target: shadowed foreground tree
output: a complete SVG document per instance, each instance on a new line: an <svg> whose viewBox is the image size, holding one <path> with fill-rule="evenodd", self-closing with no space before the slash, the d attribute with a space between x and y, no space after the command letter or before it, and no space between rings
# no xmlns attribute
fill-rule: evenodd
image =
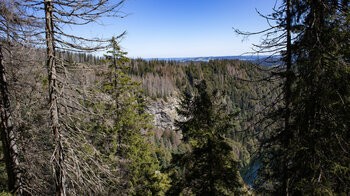
<svg viewBox="0 0 350 196"><path fill-rule="evenodd" d="M0 72L1 78L0 82L1 82L0 86L1 94L1 106L0 110L1 116L1 135L2 147L4 154L4 158L6 166L8 182L8 190L13 193L17 192L21 194L22 190L21 189L21 176L20 172L18 154L18 150L16 141L16 137L14 128L14 124L10 109L10 104L8 87L5 69L4 65L3 60L2 46L0 46Z"/></svg>
<svg viewBox="0 0 350 196"><path fill-rule="evenodd" d="M283 61L285 66L278 72L272 72L272 75L282 76L283 80L282 86L283 94L279 107L268 114L266 119L281 124L281 128L274 129L263 142L264 156L265 156L258 181L259 188L283 195L302 195L306 194L317 195L329 193L343 194L349 192L349 144L344 141L349 141L349 107L349 76L348 72L349 62L348 56L349 46L349 2L340 0L336 1L320 0L284 0L280 8L266 18L277 21L277 27L286 31L286 42L282 42L286 48L282 53L284 56ZM263 42L260 47L264 52L278 45L278 41L282 38L279 34Z"/></svg>
<svg viewBox="0 0 350 196"><path fill-rule="evenodd" d="M192 149L188 152L174 155L172 163L173 170L171 187L168 193L171 195L177 195L182 192L192 193L198 195L229 195L233 193L239 193L241 185L238 170L238 163L232 150L232 146L229 143L226 135L234 126L234 120L237 114L227 114L226 107L222 104L222 100L217 91L213 91L212 95L208 91L207 86L205 81L201 81L196 87L196 91L193 96L190 92L185 92L181 100L180 105L177 111L180 116L184 117L184 121L176 121L176 125L183 135L183 140L191 145Z"/></svg>
<svg viewBox="0 0 350 196"><path fill-rule="evenodd" d="M276 66L269 67L261 70L267 73L267 77L261 79L258 83L263 84L267 82L274 86L270 92L262 97L262 101L266 102L264 109L258 111L250 120L252 125L252 129L263 126L265 128L253 132L253 135L260 135L260 145L255 160L260 165L261 160L268 155L268 157L274 156L274 160L270 162L277 165L273 173L268 172L272 165L267 166L266 174L270 176L257 181L261 187L269 187L271 183L276 183L274 179L279 178L278 182L282 185L275 191L282 195L286 195L289 184L289 173L287 171L290 155L285 151L291 144L293 135L290 126L291 116L292 86L295 79L295 66L293 66L292 47L293 40L299 35L295 32L297 22L292 5L293 0L276 1L272 14L264 15L258 12L260 16L267 20L269 27L261 31L252 33L235 30L238 34L246 36L258 35L262 36L263 40L260 44L254 44L254 54L265 54L269 55L260 62L267 62L272 63ZM261 173L266 172L261 169ZM247 131L248 135L252 133ZM270 161L267 157L268 162Z"/></svg>
<svg viewBox="0 0 350 196"><path fill-rule="evenodd" d="M350 98L349 49L350 32L349 1L345 0L331 1L326 0L310 1L294 1L294 8L297 14L301 19L298 30L302 32L293 43L293 54L297 72L296 79L292 86L291 117L290 131L293 139L289 148L284 152L291 155L288 166L289 178L290 185L287 193L293 195L299 194L303 195L339 194L350 194L350 162L349 155L350 147L349 143L350 109Z"/></svg>

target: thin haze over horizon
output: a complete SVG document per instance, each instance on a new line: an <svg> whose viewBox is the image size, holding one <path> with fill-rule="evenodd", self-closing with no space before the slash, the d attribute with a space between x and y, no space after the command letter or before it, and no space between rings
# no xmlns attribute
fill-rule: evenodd
<svg viewBox="0 0 350 196"><path fill-rule="evenodd" d="M235 34L233 27L245 31L258 31L268 27L267 21L258 15L257 10L263 14L271 13L276 1L277 0L247 0L243 1L233 0L218 0L216 1L208 0L127 0L121 10L127 16L123 18L106 18L99 22L103 24L102 26L97 24L89 25L72 30L84 36L106 38L118 35L124 31L128 32L121 41L121 47L127 52L129 57L134 58L170 58L193 57L218 56L236 56L251 51L252 43L257 43L261 40L259 36L245 38Z"/></svg>

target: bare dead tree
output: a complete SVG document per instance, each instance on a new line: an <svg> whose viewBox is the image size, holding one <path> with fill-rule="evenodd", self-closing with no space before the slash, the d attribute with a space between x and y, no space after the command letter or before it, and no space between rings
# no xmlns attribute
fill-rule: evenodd
<svg viewBox="0 0 350 196"><path fill-rule="evenodd" d="M66 161L75 156L75 164L78 158L79 150L77 146L73 145L75 140L79 137L73 132L77 128L71 124L75 119L72 111L77 110L83 111L84 107L79 102L76 93L80 91L78 86L67 82L70 74L69 69L63 60L58 58L57 54L58 50L78 52L92 52L107 47L109 43L108 40L102 40L98 38L88 38L66 33L63 26L85 25L91 23L95 23L103 17L123 17L123 15L119 15L121 7L125 0L121 0L117 2L110 0L62 0L58 1L52 0L24 0L23 4L27 7L26 14L33 19L45 21L45 32L40 32L46 36L45 40L47 53L47 59L46 66L48 71L49 101L49 105L51 124L51 128L54 140L54 153L52 157L53 168L55 177L56 195L66 195L66 188L68 181L78 187L88 181L88 179L81 183L81 179L77 180L73 179L76 173L75 168L82 172L82 167L73 167L71 161ZM44 16L37 15L34 11L43 11ZM97 182L96 178L92 179L96 179L86 183L92 185ZM81 67L76 69L82 69Z"/></svg>
<svg viewBox="0 0 350 196"><path fill-rule="evenodd" d="M17 142L17 131L14 125L14 121L11 108L11 104L8 80L4 60L4 52L7 52L9 59L8 63L11 67L13 64L12 57L13 59L13 45L20 43L23 45L25 40L30 40L30 37L34 36L36 32L33 28L41 25L30 20L29 18L21 14L23 12L23 8L17 0L2 0L0 3L0 44L0 80L1 102L0 106L1 112L1 136L5 158L8 180L8 188L11 193L15 193L20 195L23 194L22 179Z"/></svg>
<svg viewBox="0 0 350 196"><path fill-rule="evenodd" d="M47 63L49 87L49 95L51 126L52 131L54 136L54 143L55 145L53 158L54 171L55 175L56 195L66 195L65 182L65 168L63 164L64 160L63 153L63 149L62 138L59 121L58 100L57 81L57 77L55 55L56 57L55 51L54 38L54 34L53 27L54 29L53 16L53 4L51 0L45 0L45 11L46 31L47 57Z"/></svg>
<svg viewBox="0 0 350 196"><path fill-rule="evenodd" d="M10 108L10 103L8 87L7 81L4 64L3 63L3 59L2 48L0 45L0 73L1 77L0 79L1 101L0 109L1 113L1 137L3 146L4 156L6 167L8 179L8 190L14 193L18 191L19 195L22 192L21 187L21 175L19 165L18 152L18 148L17 148L15 131L13 125L13 121Z"/></svg>

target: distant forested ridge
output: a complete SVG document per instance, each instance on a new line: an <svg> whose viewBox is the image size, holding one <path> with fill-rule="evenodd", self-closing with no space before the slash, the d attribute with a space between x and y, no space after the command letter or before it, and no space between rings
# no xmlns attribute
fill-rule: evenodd
<svg viewBox="0 0 350 196"><path fill-rule="evenodd" d="M256 64L268 66L272 66L280 64L281 62L280 60L281 56L277 55L255 55L250 55L230 56L220 56L200 57L187 57L179 58L181 57L175 58L147 58L144 60L163 60L168 61L187 62L192 62L190 61L197 62L208 62L211 60L239 60L248 61L252 62Z"/></svg>

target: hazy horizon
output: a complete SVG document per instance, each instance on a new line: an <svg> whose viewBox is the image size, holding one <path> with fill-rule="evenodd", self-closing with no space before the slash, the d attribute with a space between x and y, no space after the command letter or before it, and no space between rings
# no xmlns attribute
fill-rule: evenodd
<svg viewBox="0 0 350 196"><path fill-rule="evenodd" d="M259 10L263 14L267 14L271 12L276 0L251 0L243 1L219 0L214 2L209 0L196 1L192 0L154 0L150 1L144 0L128 0L120 11L127 15L125 18L105 18L99 22L105 25L92 24L82 27L77 27L73 29L67 28L69 30L77 32L83 36L108 38L112 36L116 36L125 31L127 32L120 44L123 49L128 52L128 56L132 58L173 58L219 56L239 56L251 50L252 43L258 43L260 39L259 36L251 37L247 39L234 33L233 27L245 31L258 31L268 27L266 20L259 16L255 9Z"/></svg>

